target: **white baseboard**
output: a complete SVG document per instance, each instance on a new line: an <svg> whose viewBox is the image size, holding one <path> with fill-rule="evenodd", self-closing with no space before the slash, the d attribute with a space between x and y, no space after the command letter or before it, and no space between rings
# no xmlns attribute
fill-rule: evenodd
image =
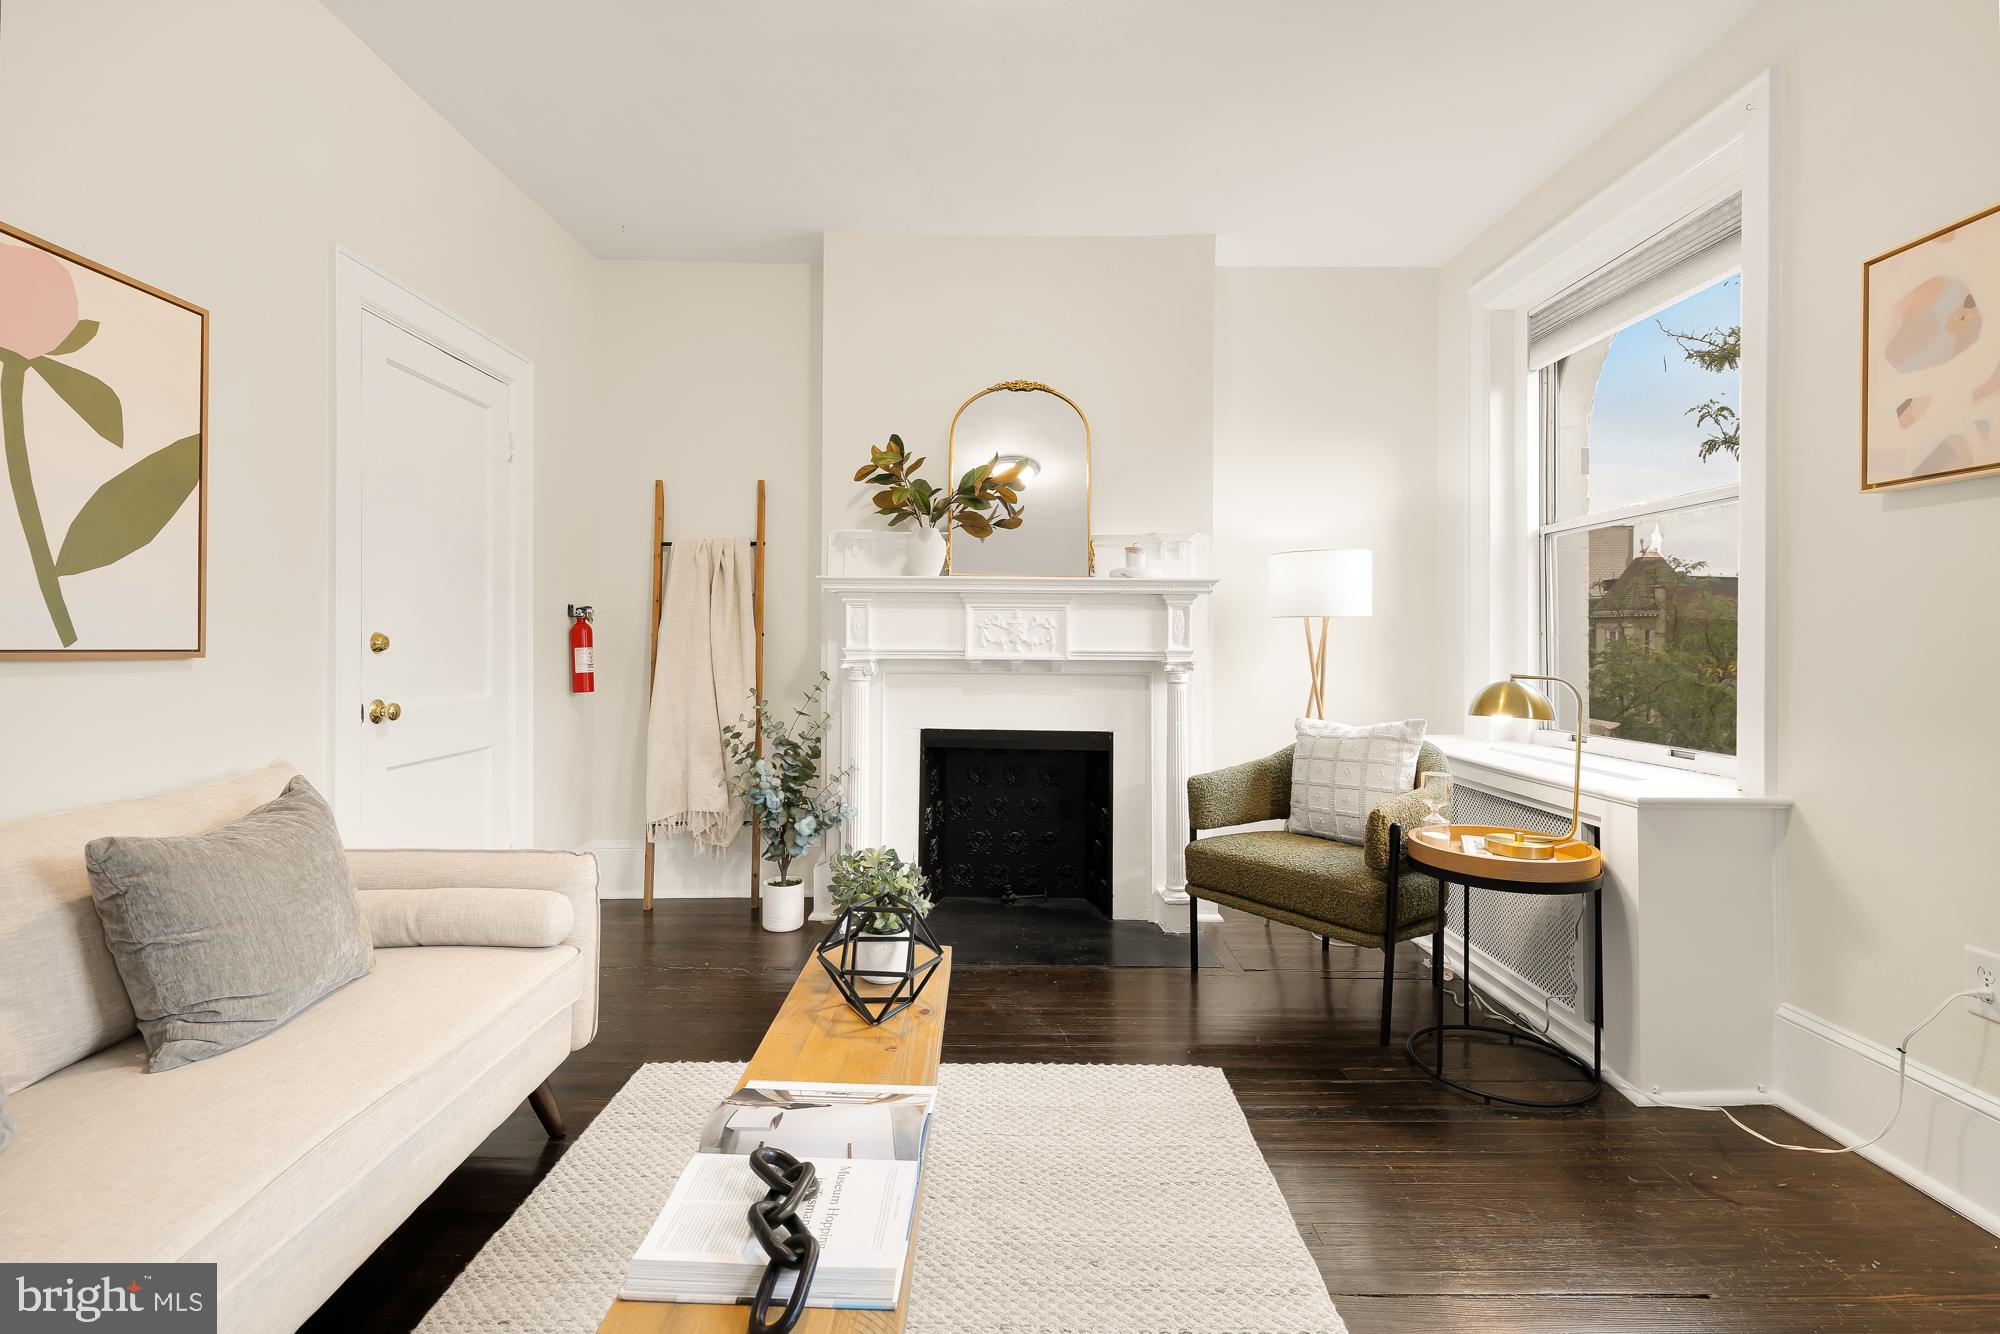
<svg viewBox="0 0 2000 1334"><path fill-rule="evenodd" d="M697 855L684 837L658 849L655 879L655 899L747 898L749 894L747 854L742 847L731 847L722 857L712 858ZM611 840L590 841L576 850L595 854L599 867L599 899L639 899L643 897L645 844L644 840Z"/></svg>
<svg viewBox="0 0 2000 1334"><path fill-rule="evenodd" d="M598 865L600 899L635 899L643 897L644 842L637 840L598 840L581 845L576 851L595 855Z"/></svg>
<svg viewBox="0 0 2000 1334"><path fill-rule="evenodd" d="M1857 1153L1989 1231L2000 1235L2000 1099L1912 1059L1902 1113L1884 1140ZM1786 1003L1774 1016L1774 1104L1842 1144L1873 1136L1895 1106L1897 1052Z"/></svg>
<svg viewBox="0 0 2000 1334"><path fill-rule="evenodd" d="M1187 906L1191 898L1185 889L1173 890L1163 886L1155 886L1153 903L1154 923L1167 934L1187 934ZM1220 907L1212 901L1193 899L1199 910L1198 922L1202 925L1220 925L1223 919Z"/></svg>

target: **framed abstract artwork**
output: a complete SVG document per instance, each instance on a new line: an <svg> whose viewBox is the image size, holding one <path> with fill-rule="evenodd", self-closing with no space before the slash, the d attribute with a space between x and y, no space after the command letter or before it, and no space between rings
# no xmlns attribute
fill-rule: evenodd
<svg viewBox="0 0 2000 1334"><path fill-rule="evenodd" d="M1866 261L1863 277L1862 490L1870 491L2000 472L2000 204Z"/></svg>
<svg viewBox="0 0 2000 1334"><path fill-rule="evenodd" d="M0 223L0 463L7 489L0 501L0 659L199 658L205 651L207 311L35 237Z"/></svg>

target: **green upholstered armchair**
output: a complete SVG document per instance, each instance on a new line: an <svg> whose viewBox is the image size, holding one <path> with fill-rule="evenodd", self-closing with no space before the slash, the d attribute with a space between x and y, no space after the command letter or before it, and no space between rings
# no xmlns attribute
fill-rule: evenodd
<svg viewBox="0 0 2000 1334"><path fill-rule="evenodd" d="M1433 936L1433 969L1441 968L1444 916L1437 882L1428 876L1402 871L1401 829L1420 823L1426 810L1417 791L1386 801L1369 813L1363 847L1281 830L1238 832L1202 839L1200 831L1289 818L1293 749L1290 745L1274 755L1189 779L1190 842L1185 853L1191 916L1191 959L1198 968L1199 936L1192 899L1206 899L1314 933L1385 950L1379 1041L1386 1045L1390 1027L1394 945L1428 933ZM1443 753L1427 741L1421 747L1415 770L1418 785L1426 773L1447 769Z"/></svg>

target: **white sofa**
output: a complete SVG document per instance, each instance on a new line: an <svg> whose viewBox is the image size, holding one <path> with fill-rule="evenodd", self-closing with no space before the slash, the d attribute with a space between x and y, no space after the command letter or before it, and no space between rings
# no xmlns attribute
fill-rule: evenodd
<svg viewBox="0 0 2000 1334"><path fill-rule="evenodd" d="M196 834L228 822L277 795L295 771L281 764L178 794L0 824L0 1083L20 1131L0 1155L0 1258L9 1261L185 1261L217 1263L220 1328L251 1334L297 1327L503 1119L595 1034L599 921L594 858L565 852L350 851L363 900L377 942L371 972L248 1046L181 1068L148 1075L132 1012L92 907L82 848L99 834ZM460 939L535 941L534 945L381 947L426 933ZM450 887L442 913L425 920L412 895L384 891ZM468 910L467 889L494 889L491 915Z"/></svg>

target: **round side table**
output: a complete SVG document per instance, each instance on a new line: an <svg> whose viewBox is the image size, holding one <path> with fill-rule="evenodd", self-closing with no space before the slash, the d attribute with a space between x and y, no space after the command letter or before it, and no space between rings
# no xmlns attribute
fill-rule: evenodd
<svg viewBox="0 0 2000 1334"><path fill-rule="evenodd" d="M1552 859L1522 860L1463 850L1462 837L1511 832L1492 826L1452 825L1443 840L1426 831L1401 838L1401 857L1439 880L1443 897L1453 883L1464 887L1461 981L1466 993L1464 1022L1444 1023L1444 989L1441 968L1433 968L1433 991L1439 1022L1411 1034L1405 1047L1413 1064L1444 1084L1488 1101L1529 1108L1556 1109L1579 1106L1599 1096L1602 1086L1603 1015L1601 897L1603 866L1599 849L1583 841L1561 845ZM1472 987L1469 932L1471 892L1475 888L1525 895L1591 895L1594 1045L1591 1065L1546 1038L1514 1028L1471 1021ZM1551 1054L1590 1082L1574 1097L1550 1100L1524 1099L1483 1089L1445 1073L1445 1037L1462 1033L1475 1040L1501 1039ZM1419 1049L1427 1043L1434 1045L1436 1059L1427 1061Z"/></svg>

